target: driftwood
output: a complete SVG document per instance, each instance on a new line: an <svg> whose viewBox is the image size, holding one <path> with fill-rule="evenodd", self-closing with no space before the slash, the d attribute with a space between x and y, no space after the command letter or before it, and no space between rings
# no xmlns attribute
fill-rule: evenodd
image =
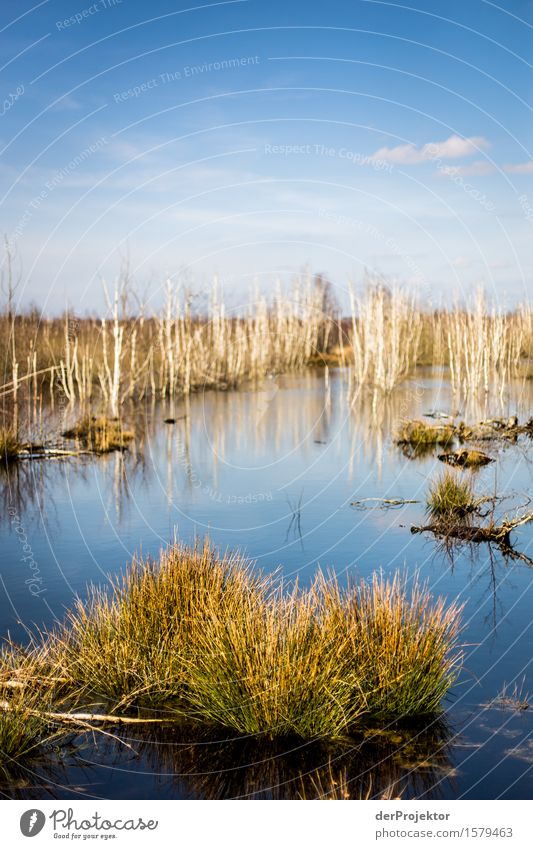
<svg viewBox="0 0 533 849"><path fill-rule="evenodd" d="M383 509L399 507L408 504L412 504L421 503L417 500L405 499L392 499L372 497L368 497L359 500L350 502L350 506L357 507L361 509L372 509L365 506L367 502L377 502L377 506Z"/></svg>
<svg viewBox="0 0 533 849"><path fill-rule="evenodd" d="M456 522L442 521L422 526L411 526L411 533L418 533L430 532L437 536L449 539L455 539L472 543L493 542L505 548L511 548L510 541L511 531L520 526L533 521L533 512L512 520L504 521L500 525L491 524L485 527L473 526Z"/></svg>
<svg viewBox="0 0 533 849"><path fill-rule="evenodd" d="M31 447L33 448L20 450L17 454L17 459L45 459L57 457L64 457L86 455L97 453L89 450L70 450L55 448L49 448Z"/></svg>
<svg viewBox="0 0 533 849"><path fill-rule="evenodd" d="M142 717L118 716L114 714L105 714L86 712L67 712L45 711L41 712L33 710L28 710L28 713L55 721L79 723L97 722L119 724L148 724L178 722L183 722L181 717L164 718ZM13 709L8 701L0 701L0 710L9 711Z"/></svg>

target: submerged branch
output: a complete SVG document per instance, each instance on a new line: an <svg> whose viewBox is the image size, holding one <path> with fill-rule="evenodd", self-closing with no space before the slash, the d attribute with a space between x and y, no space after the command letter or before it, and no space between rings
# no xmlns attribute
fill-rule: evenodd
<svg viewBox="0 0 533 849"><path fill-rule="evenodd" d="M382 509L398 507L408 504L415 504L420 503L419 500L407 499L392 499L372 497L368 497L359 500L350 502L350 506L357 507L364 509L371 509L364 506L367 502L378 502L378 504Z"/></svg>
<svg viewBox="0 0 533 849"><path fill-rule="evenodd" d="M183 722L181 717L164 718L142 717L120 716L113 714L106 714L87 712L73 712L43 711L29 710L28 713L43 719L66 722L82 723L93 722L102 722L120 724L146 724L178 722ZM6 701L0 701L0 710L7 712L15 709Z"/></svg>
<svg viewBox="0 0 533 849"><path fill-rule="evenodd" d="M533 512L532 512L511 520L503 521L501 525L491 524L485 527L468 525L460 522L438 521L422 526L411 526L411 533L418 533L430 532L437 536L453 539L458 539L465 542L494 542L499 545L512 549L510 542L510 532L520 526L533 521Z"/></svg>

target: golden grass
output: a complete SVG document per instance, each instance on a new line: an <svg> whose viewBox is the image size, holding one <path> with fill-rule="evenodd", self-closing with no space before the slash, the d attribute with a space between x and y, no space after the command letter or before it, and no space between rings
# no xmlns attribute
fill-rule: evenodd
<svg viewBox="0 0 533 849"><path fill-rule="evenodd" d="M220 556L208 544L192 549L176 544L162 554L159 562L137 560L108 593L93 588L86 602L78 602L61 625L35 643L29 665L34 664L33 680L57 680L55 695L76 709L104 701L117 713L134 707L157 708L209 726L220 726L245 734L266 734L272 737L296 736L305 739L339 737L369 719L387 721L436 713L455 675L459 659L456 644L460 609L432 600L426 588L397 576L388 580L380 576L342 589L335 578L319 573L309 590L289 589L278 575L260 575L239 555Z"/></svg>
<svg viewBox="0 0 533 849"><path fill-rule="evenodd" d="M64 433L65 437L79 440L86 449L99 453L105 453L125 449L134 437L133 431L124 428L119 418L109 418L105 416L84 416L75 426Z"/></svg>

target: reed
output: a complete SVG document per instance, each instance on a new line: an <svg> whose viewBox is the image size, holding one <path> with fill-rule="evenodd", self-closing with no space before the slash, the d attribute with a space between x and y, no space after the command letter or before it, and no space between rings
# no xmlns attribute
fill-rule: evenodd
<svg viewBox="0 0 533 849"><path fill-rule="evenodd" d="M448 352L452 388L457 392L476 394L483 392L487 394L492 391L502 395L509 381L519 376L527 338L531 331L531 311L527 309L519 320L516 314L506 314L500 309L489 306L481 291L464 307L457 307L446 314L444 323Z"/></svg>
<svg viewBox="0 0 533 849"><path fill-rule="evenodd" d="M172 398L205 388L229 388L246 380L302 368L337 342L335 318L326 312L325 283L319 278L305 277L298 280L289 291L283 292L279 286L270 299L257 294L247 309L232 315L221 296L217 280L212 286L207 309L193 310L194 295L186 289L167 283L165 305L150 317L142 303L136 316L129 311L125 281L119 281L113 293L104 288L107 305L106 315L101 318L77 319L67 314L61 319L45 319L35 312L13 318L0 317L0 353L4 367L4 379L0 394L18 399L21 391L30 387L35 394L47 394L52 404L70 405L102 402L111 416L117 416L121 405L129 398Z"/></svg>
<svg viewBox="0 0 533 849"><path fill-rule="evenodd" d="M136 312L129 305L133 297L127 280L119 280L113 292L105 289L107 308L105 316L79 319L67 314L60 319L45 319L35 310L20 316L6 310L0 317L0 357L4 368L0 395L11 400L14 417L21 399L28 397L36 408L45 398L53 405L104 404L110 416L118 416L121 405L128 399L173 398L208 388L227 388L271 374L294 371L315 363L349 365L355 396L364 386L387 394L424 364L446 368L454 393L466 396L495 392L501 396L510 381L527 376L533 352L533 311L528 304L510 313L491 305L480 293L471 301L448 310L436 310L418 303L405 289L371 281L361 296L350 289L350 314L341 319L326 282L321 277L301 276L288 291L276 286L270 298L256 291L248 307L233 313L224 302L218 282L214 281L205 306L197 307L198 299L190 289L167 283L163 308L151 314L139 298Z"/></svg>
<svg viewBox="0 0 533 849"><path fill-rule="evenodd" d="M390 289L380 284L368 286L363 296L358 299L350 287L352 330L353 365L356 383L360 386L369 385L389 392L412 372L418 361L422 328L422 314L412 297L399 288Z"/></svg>
<svg viewBox="0 0 533 849"><path fill-rule="evenodd" d="M288 587L278 575L262 575L238 554L219 556L208 544L192 549L176 544L162 554L159 562L138 559L108 593L93 587L86 601L78 601L62 625L42 636L33 648L34 676L59 681L56 696L78 708L106 701L116 713L133 707L164 708L166 714L247 734L303 738L338 737L370 719L387 721L439 712L441 700L454 678L459 661L456 643L460 612L456 605L446 606L442 600L433 602L427 590L415 580L410 590L406 579L377 577L342 590L335 578L319 573L309 590Z"/></svg>
<svg viewBox="0 0 533 849"><path fill-rule="evenodd" d="M0 315L0 356L4 369L0 394L11 399L15 420L19 401L26 396L36 409L44 399L55 405L103 403L111 416L116 416L126 399L173 398L206 388L226 388L273 373L287 372L317 363L349 365L355 395L364 387L387 393L412 374L421 364L448 368L453 391L464 396L495 392L501 396L510 380L527 376L533 352L533 310L527 304L509 313L490 305L480 292L473 300L448 310L435 310L421 305L403 289L371 280L360 297L350 290L350 315L341 320L327 283L321 277L301 276L287 292L278 285L269 299L257 291L248 308L233 315L224 302L216 278L209 294L207 307L197 308L192 291L168 282L164 307L151 315L139 297L135 313L130 307L133 296L128 278L120 279L112 293L105 288L107 311L102 318L77 319L68 313L61 319L45 319L34 310L24 315L14 315L10 308Z"/></svg>

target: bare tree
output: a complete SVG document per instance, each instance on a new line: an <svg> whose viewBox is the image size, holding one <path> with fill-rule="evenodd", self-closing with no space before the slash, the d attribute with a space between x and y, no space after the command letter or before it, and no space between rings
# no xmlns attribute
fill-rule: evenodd
<svg viewBox="0 0 533 849"><path fill-rule="evenodd" d="M4 234L4 257L1 268L0 281L0 288L5 299L7 316L10 322L14 321L15 311L15 295L22 279L22 269L16 248L11 243L7 234ZM15 272L15 265L17 269Z"/></svg>

